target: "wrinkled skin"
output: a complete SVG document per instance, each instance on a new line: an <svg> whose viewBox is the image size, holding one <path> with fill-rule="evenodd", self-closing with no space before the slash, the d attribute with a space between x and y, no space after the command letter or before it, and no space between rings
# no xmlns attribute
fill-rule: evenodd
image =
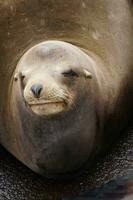
<svg viewBox="0 0 133 200"><path fill-rule="evenodd" d="M0 112L1 132L0 136L1 144L7 148L11 153L33 170L41 174L51 178L59 178L79 169L86 163L90 163L96 154L111 143L128 125L132 116L133 88L132 78L133 72L133 62L132 53L133 49L132 40L132 20L131 11L128 0L123 0L111 1L105 0L65 1L57 0L56 4L52 1L43 0L15 1L5 1L0 1L0 25L2 28L0 31L0 39L1 43L0 50L0 92ZM55 56L48 54L48 65L54 64L52 68L46 72L45 64L41 72L38 63L32 61L32 66L22 66L28 60L32 60L29 50L37 45L49 40L65 41L76 45L67 49L68 54L64 53L65 64L68 59L69 66L72 68L71 63L79 60L78 66L76 63L76 68L81 75L73 82L71 78L69 81L64 82L64 77L58 78L66 69L64 64L54 66L55 63L61 63L61 59L57 60L58 51L60 47L56 49L52 47L55 52ZM53 112L55 106L46 106L40 109L42 114L38 111L38 107L34 109L30 107L28 95L31 87L31 80L38 81L46 86L51 79L51 83L57 84L59 89L63 84L73 97L66 107L61 104L56 107L56 112ZM27 69L32 68L32 73L35 75L35 68L39 67L35 76L29 78L24 89L22 85L22 79L24 67ZM84 68L92 75L92 79L85 78ZM59 71L54 77L49 74L55 70L59 66ZM73 49L76 48L78 46L77 55ZM25 62L23 58L28 54ZM19 72L16 78L17 68ZM45 51L42 56L46 56ZM41 78L44 73L45 78ZM93 64L89 63L91 59ZM3 84L5 87L3 91Z"/></svg>

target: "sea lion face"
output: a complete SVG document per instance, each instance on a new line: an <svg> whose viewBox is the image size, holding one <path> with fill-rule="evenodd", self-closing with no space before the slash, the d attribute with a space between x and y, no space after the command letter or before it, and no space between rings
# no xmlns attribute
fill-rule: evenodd
<svg viewBox="0 0 133 200"><path fill-rule="evenodd" d="M81 88L84 88L85 82L92 77L91 72L87 69L89 64L91 68L91 63L85 63L86 56L81 50L74 46L66 42L52 41L41 43L32 48L27 52L24 55L21 59L17 67L17 71L15 74L15 80L20 79L21 84L21 88L24 100L26 104L30 111L37 115L44 116L50 116L65 112L71 109L74 105L82 92L81 93Z"/></svg>

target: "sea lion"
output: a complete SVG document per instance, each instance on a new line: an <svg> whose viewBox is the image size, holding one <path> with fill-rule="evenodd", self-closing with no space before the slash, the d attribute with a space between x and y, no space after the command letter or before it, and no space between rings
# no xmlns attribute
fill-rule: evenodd
<svg viewBox="0 0 133 200"><path fill-rule="evenodd" d="M88 155L93 150L95 141L95 130L96 124L95 104L99 95L93 95L93 89L98 94L99 90L96 77L94 70L95 64L91 58L78 48L68 43L54 40L41 43L33 47L24 54L17 65L14 75L14 80L10 90L11 99L9 108L12 115L11 119L16 121L16 112L18 118L20 117L17 129L21 132L25 141L27 140L27 150L29 155L29 147L31 147L35 153L32 161L38 170L39 166L39 171L45 168L51 171L56 171L56 173L70 171L72 167L75 169L80 164L86 162ZM80 158L71 163L66 160L67 155L73 160L73 156L75 156L77 151ZM89 124L87 129L80 124L89 122L91 118L91 123ZM86 94L91 97L90 99L86 98ZM72 130L73 124L76 132ZM36 142L38 137L40 137L40 141ZM30 140L25 139L30 136ZM26 159L31 157L26 155ZM25 129L29 128L28 133ZM86 112L87 116L85 118L84 116ZM31 131L33 135L33 139L31 136ZM47 160L47 163L41 159ZM26 117L22 113L26 113ZM89 129L90 134L87 133ZM91 141L90 145L87 144ZM31 169L33 164L31 163ZM102 110L102 105L100 106Z"/></svg>
<svg viewBox="0 0 133 200"><path fill-rule="evenodd" d="M8 1L0 1L0 24L1 28L0 33L0 110L0 138L1 144L21 161L34 171L49 178L55 178L64 177L77 171L87 164L92 162L93 158L100 152L112 143L115 139L128 125L132 116L133 110L132 102L133 98L133 86L132 82L133 68L133 61L132 54L133 50L132 39L132 15L128 0L121 0L113 1L103 0L65 1L57 0L56 2L44 0L36 0Z"/></svg>

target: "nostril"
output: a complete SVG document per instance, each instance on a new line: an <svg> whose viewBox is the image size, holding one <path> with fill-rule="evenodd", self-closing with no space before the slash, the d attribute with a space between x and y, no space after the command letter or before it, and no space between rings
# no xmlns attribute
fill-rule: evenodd
<svg viewBox="0 0 133 200"><path fill-rule="evenodd" d="M42 90L43 88L41 84L34 84L31 88L31 90L36 98L39 98Z"/></svg>

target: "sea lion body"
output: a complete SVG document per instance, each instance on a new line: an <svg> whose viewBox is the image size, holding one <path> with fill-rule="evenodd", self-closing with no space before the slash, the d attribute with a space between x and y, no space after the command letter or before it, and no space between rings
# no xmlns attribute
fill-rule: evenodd
<svg viewBox="0 0 133 200"><path fill-rule="evenodd" d="M0 125L0 141L3 146L20 160L33 170L48 177L58 177L74 171L80 169L85 163L90 162L99 151L107 146L126 128L130 121L133 111L133 83L132 79L133 73L133 59L132 55L133 51L132 38L132 16L129 2L125 0L110 1L106 0L82 1L65 1L57 0L56 2L44 0L14 1L5 1L0 1L0 24L1 28L0 33ZM62 105L54 105L43 107L42 115L39 115L38 108L32 109L28 107L29 103L29 98L27 98L31 87L36 92L35 85L37 83L49 88L53 82L59 89L62 85L71 91L69 97L73 94L73 106L64 112ZM72 80L64 82L63 72L68 75L68 71L60 71L67 69L68 65L73 75L73 68L78 70L78 81L72 82ZM22 76L22 69L26 70L30 69L26 84L22 87L20 79ZM51 117L46 117L46 111L55 114ZM84 72L87 71L92 77L87 78ZM44 96L48 98L48 95L43 91ZM17 72L17 81L15 81L15 76ZM41 71L44 76L42 79ZM52 111L57 108L55 113ZM57 111L60 113L56 116Z"/></svg>

